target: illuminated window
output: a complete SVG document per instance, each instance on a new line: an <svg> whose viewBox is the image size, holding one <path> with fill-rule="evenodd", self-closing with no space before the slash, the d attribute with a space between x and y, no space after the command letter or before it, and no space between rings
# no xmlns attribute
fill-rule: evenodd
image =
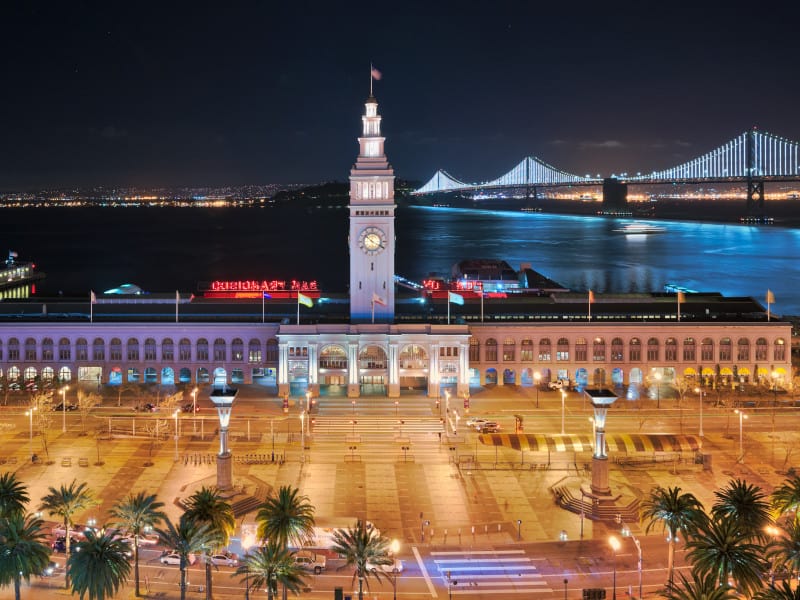
<svg viewBox="0 0 800 600"><path fill-rule="evenodd" d="M497 342L494 338L489 338L486 342L485 358L485 362L497 362L498 355Z"/></svg>
<svg viewBox="0 0 800 600"><path fill-rule="evenodd" d="M88 341L84 338L78 338L76 341L76 360L81 361L88 361Z"/></svg>
<svg viewBox="0 0 800 600"><path fill-rule="evenodd" d="M105 361L105 341L101 338L96 338L93 342L92 349L92 360L97 361Z"/></svg>
<svg viewBox="0 0 800 600"><path fill-rule="evenodd" d="M624 343L622 339L617 337L612 339L611 348L611 362L620 362L624 360Z"/></svg>
<svg viewBox="0 0 800 600"><path fill-rule="evenodd" d="M767 340L764 338L757 338L756 343L755 360L759 361L763 361L767 360L768 353L768 349Z"/></svg>
<svg viewBox="0 0 800 600"><path fill-rule="evenodd" d="M575 345L575 361L587 361L588 357L587 342L585 338L577 338Z"/></svg>
<svg viewBox="0 0 800 600"><path fill-rule="evenodd" d="M569 341L565 338L561 338L557 341L556 356L556 361L570 361L570 352Z"/></svg>
<svg viewBox="0 0 800 600"><path fill-rule="evenodd" d="M191 344L190 340L186 338L182 338L179 342L179 360L185 362L191 361Z"/></svg>
<svg viewBox="0 0 800 600"><path fill-rule="evenodd" d="M209 357L209 342L205 338L201 338L197 340L196 351L196 361L207 361Z"/></svg>
<svg viewBox="0 0 800 600"><path fill-rule="evenodd" d="M226 344L225 340L221 338L217 338L214 342L214 346L213 353L214 361L225 361L227 355L226 348Z"/></svg>
<svg viewBox="0 0 800 600"><path fill-rule="evenodd" d="M551 342L549 338L542 338L539 343L538 360L540 362L548 362L552 360L551 347Z"/></svg>
<svg viewBox="0 0 800 600"><path fill-rule="evenodd" d="M71 343L69 339L65 338L61 338L59 341L59 360L64 361L71 360Z"/></svg>
<svg viewBox="0 0 800 600"><path fill-rule="evenodd" d="M144 360L149 361L154 361L157 359L156 352L157 345L155 339L151 338L146 338L144 344Z"/></svg>
<svg viewBox="0 0 800 600"><path fill-rule="evenodd" d="M593 340L593 361L606 361L606 347L605 342L603 338L598 337Z"/></svg>
<svg viewBox="0 0 800 600"><path fill-rule="evenodd" d="M737 343L737 361L750 361L750 350L749 339L745 338L740 338Z"/></svg>
<svg viewBox="0 0 800 600"><path fill-rule="evenodd" d="M732 343L730 338L726 337L720 340L719 353L719 361L732 361Z"/></svg>
<svg viewBox="0 0 800 600"><path fill-rule="evenodd" d="M244 357L244 346L243 341L239 338L233 338L231 345L232 361L243 361Z"/></svg>
<svg viewBox="0 0 800 600"><path fill-rule="evenodd" d="M132 361L139 361L139 344L138 340L134 338L129 338L127 345L127 360Z"/></svg>
<svg viewBox="0 0 800 600"><path fill-rule="evenodd" d="M174 341L170 338L165 338L162 342L162 360L167 361L174 361Z"/></svg>
<svg viewBox="0 0 800 600"><path fill-rule="evenodd" d="M641 362L642 355L641 352L641 341L637 338L632 338L629 345L629 361L634 362Z"/></svg>
<svg viewBox="0 0 800 600"><path fill-rule="evenodd" d="M42 342L42 361L52 361L54 357L54 341L50 338L44 338ZM0 360L2 357L1 352L0 354Z"/></svg>
<svg viewBox="0 0 800 600"><path fill-rule="evenodd" d="M248 346L248 362L252 364L260 364L262 360L261 342L257 339L250 339Z"/></svg>
<svg viewBox="0 0 800 600"><path fill-rule="evenodd" d="M25 342L25 361L36 361L36 343L35 339L31 338L27 338Z"/></svg>
<svg viewBox="0 0 800 600"><path fill-rule="evenodd" d="M689 337L684 340L683 345L683 362L692 362L696 361L696 346L694 338Z"/></svg>
<svg viewBox="0 0 800 600"><path fill-rule="evenodd" d="M658 338L649 338L647 345L647 361L660 361L660 344Z"/></svg>
<svg viewBox="0 0 800 600"><path fill-rule="evenodd" d="M516 347L515 340L511 338L505 338L503 345L503 362L510 362L515 361L515 351Z"/></svg>
<svg viewBox="0 0 800 600"><path fill-rule="evenodd" d="M774 349L774 360L779 361L786 361L786 346L785 342L782 338L778 338L775 342Z"/></svg>
<svg viewBox="0 0 800 600"><path fill-rule="evenodd" d="M532 362L534 353L534 345L532 340L528 339L523 339L521 343L521 350L520 357L521 361L526 362Z"/></svg>

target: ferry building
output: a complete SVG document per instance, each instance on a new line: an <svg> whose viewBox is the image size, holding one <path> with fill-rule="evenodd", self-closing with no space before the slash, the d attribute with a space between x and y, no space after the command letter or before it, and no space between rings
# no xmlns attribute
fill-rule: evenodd
<svg viewBox="0 0 800 600"><path fill-rule="evenodd" d="M749 381L785 387L791 385L790 324L770 318L753 298L727 298L717 294L687 294L680 304L675 294L590 295L543 288L503 289L480 278L437 289L398 286L395 271L395 218L394 175L385 152L377 101L372 95L366 100L357 159L350 173L349 231L350 275L347 293L326 295L309 285L264 299L260 285L221 285L252 300L167 298L155 294L144 298L100 297L95 304L73 302L0 304L0 377L16 388L40 379L118 385L124 383L182 384L236 382L265 384L268 394L327 396L331 395L400 397L410 391L438 398L445 390L467 398L471 387L490 385L532 386L559 379L575 385L611 387L628 396L655 378L667 384L685 378L708 385Z"/></svg>

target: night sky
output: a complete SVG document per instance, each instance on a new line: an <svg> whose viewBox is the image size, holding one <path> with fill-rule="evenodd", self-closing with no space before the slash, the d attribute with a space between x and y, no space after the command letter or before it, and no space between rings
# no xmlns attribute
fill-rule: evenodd
<svg viewBox="0 0 800 600"><path fill-rule="evenodd" d="M575 174L647 171L669 167L709 151L752 126L800 141L800 39L798 2L584 3L557 2L337 2L3 2L0 11L0 191L76 186L153 186L300 183L346 178L356 155L363 103L368 94L370 60L384 75L375 85L390 159L398 177L426 181L438 167L465 181L498 177L529 153Z"/></svg>

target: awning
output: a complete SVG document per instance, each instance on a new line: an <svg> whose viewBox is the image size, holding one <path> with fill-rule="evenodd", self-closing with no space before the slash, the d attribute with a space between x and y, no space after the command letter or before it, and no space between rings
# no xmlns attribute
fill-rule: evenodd
<svg viewBox="0 0 800 600"><path fill-rule="evenodd" d="M527 434L497 433L493 434L482 434L478 437L483 445L498 446L533 452L589 452L593 450L592 445L593 441L591 435L569 434L561 435ZM702 447L700 438L691 435L651 434L620 434L612 435L606 434L607 453L623 453L627 454L665 452L696 452Z"/></svg>

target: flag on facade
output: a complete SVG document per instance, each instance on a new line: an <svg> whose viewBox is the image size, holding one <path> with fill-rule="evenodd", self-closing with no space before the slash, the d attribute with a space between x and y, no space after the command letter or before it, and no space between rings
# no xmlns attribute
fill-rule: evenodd
<svg viewBox="0 0 800 600"><path fill-rule="evenodd" d="M377 294L378 293L373 292L372 297L372 302L379 305L383 306L387 306L386 300Z"/></svg>
<svg viewBox="0 0 800 600"><path fill-rule="evenodd" d="M595 298L594 293L592 290L589 290L588 294L589 300L588 300L590 304L594 303L595 302Z"/></svg>
<svg viewBox="0 0 800 600"><path fill-rule="evenodd" d="M94 291L90 291L90 303L93 304L97 303L97 300L96 295Z"/></svg>
<svg viewBox="0 0 800 600"><path fill-rule="evenodd" d="M685 296L684 292L680 291L678 291L677 294L677 299L678 303L685 303Z"/></svg>
<svg viewBox="0 0 800 600"><path fill-rule="evenodd" d="M263 292L262 295L262 299L268 298L272 298L272 296L267 292Z"/></svg>
<svg viewBox="0 0 800 600"><path fill-rule="evenodd" d="M768 289L766 295L766 302L769 304L775 303L775 297L772 291Z"/></svg>
<svg viewBox="0 0 800 600"><path fill-rule="evenodd" d="M298 293L298 303L303 305L309 308L313 307L313 299L299 292Z"/></svg>
<svg viewBox="0 0 800 600"><path fill-rule="evenodd" d="M448 302L453 303L459 305L464 305L464 299L462 295L452 292L448 292Z"/></svg>

